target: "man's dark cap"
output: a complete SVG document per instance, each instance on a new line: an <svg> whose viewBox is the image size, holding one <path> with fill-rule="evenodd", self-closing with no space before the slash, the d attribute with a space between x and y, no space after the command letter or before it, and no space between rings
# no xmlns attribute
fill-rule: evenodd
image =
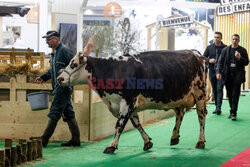
<svg viewBox="0 0 250 167"><path fill-rule="evenodd" d="M60 37L60 33L59 33L56 31L48 31L45 36L41 37L43 38L47 38L53 36L61 38Z"/></svg>

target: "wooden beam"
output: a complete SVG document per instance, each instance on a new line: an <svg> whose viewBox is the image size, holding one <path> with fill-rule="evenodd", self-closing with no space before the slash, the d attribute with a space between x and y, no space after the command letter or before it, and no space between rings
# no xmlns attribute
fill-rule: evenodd
<svg viewBox="0 0 250 167"><path fill-rule="evenodd" d="M16 167L17 163L17 148L15 147L11 147L11 159L10 163L11 161L11 166L14 167Z"/></svg>
<svg viewBox="0 0 250 167"><path fill-rule="evenodd" d="M5 167L5 150L4 149L0 149L0 167Z"/></svg>
<svg viewBox="0 0 250 167"><path fill-rule="evenodd" d="M208 29L204 29L205 31L204 37L206 37L202 39L204 39L204 51L205 51L208 44Z"/></svg>
<svg viewBox="0 0 250 167"><path fill-rule="evenodd" d="M210 27L195 20L192 22L194 23L201 26L202 27L207 28L205 29L210 29Z"/></svg>
<svg viewBox="0 0 250 167"><path fill-rule="evenodd" d="M5 147L11 148L12 146L12 139L5 139Z"/></svg>
<svg viewBox="0 0 250 167"><path fill-rule="evenodd" d="M153 23L148 25L147 24L146 28L150 28L155 26L156 24L156 22Z"/></svg>
<svg viewBox="0 0 250 167"><path fill-rule="evenodd" d="M161 27L161 31L160 44L160 50L166 50L167 48L167 40L168 38L167 27Z"/></svg>
<svg viewBox="0 0 250 167"><path fill-rule="evenodd" d="M151 27L147 27L147 49L148 51L151 50L151 30L152 32Z"/></svg>
<svg viewBox="0 0 250 167"><path fill-rule="evenodd" d="M7 166L11 166L11 148L5 148L5 165Z"/></svg>

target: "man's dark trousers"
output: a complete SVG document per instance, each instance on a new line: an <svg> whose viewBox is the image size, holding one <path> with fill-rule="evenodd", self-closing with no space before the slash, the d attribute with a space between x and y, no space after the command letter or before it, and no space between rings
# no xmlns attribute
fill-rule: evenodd
<svg viewBox="0 0 250 167"><path fill-rule="evenodd" d="M221 111L222 102L223 96L223 85L221 81L222 80L217 80L215 71L210 70L209 73L209 77L211 84L214 97L214 99L216 107L216 111Z"/></svg>
<svg viewBox="0 0 250 167"><path fill-rule="evenodd" d="M237 111L239 99L240 94L241 84L237 84L233 83L232 76L228 76L228 78L225 84L227 92L227 94L229 99L230 109L231 107L230 114L233 116L237 116ZM233 75L232 73L231 75Z"/></svg>

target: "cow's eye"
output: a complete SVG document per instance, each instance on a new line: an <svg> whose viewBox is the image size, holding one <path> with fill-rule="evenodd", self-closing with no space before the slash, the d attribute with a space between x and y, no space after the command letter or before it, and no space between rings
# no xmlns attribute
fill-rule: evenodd
<svg viewBox="0 0 250 167"><path fill-rule="evenodd" d="M70 68L73 69L78 66L76 62L75 64L73 60L70 65Z"/></svg>
<svg viewBox="0 0 250 167"><path fill-rule="evenodd" d="M79 62L81 65L84 61L84 57L83 56L79 56Z"/></svg>

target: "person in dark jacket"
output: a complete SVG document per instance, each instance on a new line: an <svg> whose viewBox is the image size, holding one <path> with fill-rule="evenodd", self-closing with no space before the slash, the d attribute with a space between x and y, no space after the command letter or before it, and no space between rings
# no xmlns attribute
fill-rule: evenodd
<svg viewBox="0 0 250 167"><path fill-rule="evenodd" d="M223 95L223 86L224 86L220 80L217 80L216 75L216 70L215 72L217 62L222 50L222 49L226 47L221 40L222 40L222 33L220 32L215 32L214 35L214 43L208 46L205 51L204 54L204 56L208 58L209 62L209 77L211 84L213 92L215 104L216 108L213 114L217 114L219 115L221 114L221 110Z"/></svg>
<svg viewBox="0 0 250 167"><path fill-rule="evenodd" d="M223 49L220 58L219 58L217 67L216 71L217 75L217 79L222 80L226 87L229 100L230 108L230 114L228 118L232 120L236 120L238 105L239 98L240 94L240 90L241 84L245 82L245 66L247 66L249 62L248 54L245 48L239 46L239 42L240 38L238 34L234 34L232 37L232 44L229 46Z"/></svg>
<svg viewBox="0 0 250 167"><path fill-rule="evenodd" d="M65 68L70 62L73 57L72 51L60 42L60 34L55 31L48 31L44 37L42 38L46 38L46 42L50 48L52 48L51 58L50 63L50 69L46 73L35 79L34 83L40 84L50 79L52 80L53 96L52 104L50 108L50 111L48 115L49 119L47 126L41 137L37 137L42 139L42 143L44 147L46 147L50 138L54 131L61 116L68 125L72 136L71 140L66 143L62 143L62 146L80 146L80 135L78 125L75 118L75 114L71 102L71 95L73 91L73 87L64 86L60 86L57 82L57 78L60 74L60 71ZM38 138L36 137L31 137L30 139Z"/></svg>

